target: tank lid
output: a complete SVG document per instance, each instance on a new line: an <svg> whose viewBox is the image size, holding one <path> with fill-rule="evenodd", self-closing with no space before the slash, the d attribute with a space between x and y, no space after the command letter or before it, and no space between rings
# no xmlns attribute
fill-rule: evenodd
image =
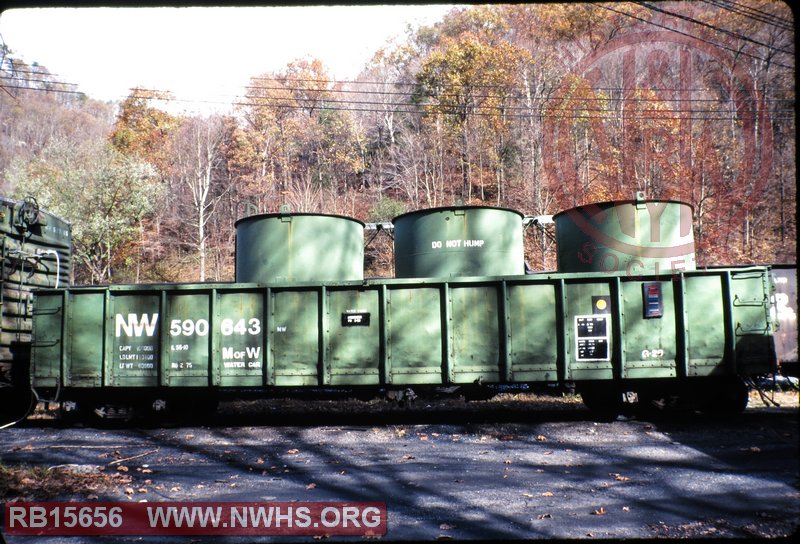
<svg viewBox="0 0 800 544"><path fill-rule="evenodd" d="M326 217L338 219L348 220L361 225L363 227L366 223L351 217L341 215L305 212L291 212L287 213L281 212L279 213L267 213L248 216L237 220L234 225L235 227L244 222L263 219L278 218L286 218L307 216L314 217Z"/></svg>
<svg viewBox="0 0 800 544"><path fill-rule="evenodd" d="M509 212L519 215L521 219L524 218L524 214L516 210L500 207L476 205L477 206L450 206L430 208L416 210L399 215L392 219L392 224L399 219L409 216L418 215L422 215L435 212L458 211L478 210L479 209L497 210Z"/></svg>
<svg viewBox="0 0 800 544"><path fill-rule="evenodd" d="M617 200L586 204L567 209L557 213L552 216L554 220L560 216L578 210L590 210L593 208L604 209L617 206L633 204L634 205L661 204L677 204L687 206L691 209L694 210L693 206L683 201L666 199L631 199L629 200Z"/></svg>

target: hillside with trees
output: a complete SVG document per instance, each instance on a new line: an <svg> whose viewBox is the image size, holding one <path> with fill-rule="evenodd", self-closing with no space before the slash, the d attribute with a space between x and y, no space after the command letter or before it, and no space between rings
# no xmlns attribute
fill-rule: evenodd
<svg viewBox="0 0 800 544"><path fill-rule="evenodd" d="M778 1L714 2L499 4L455 9L434 26L411 29L405 39L384 45L354 81L334 81L319 59L300 58L275 73L255 73L228 115L192 116L167 113L171 95L147 89L134 89L118 103L101 103L60 82L43 67L21 63L7 47L2 52L0 102L0 194L21 198L31 193L43 207L72 221L77 260L75 283L190 281L232 281L235 222L249 212L277 212L285 204L295 211L348 215L366 222L384 222L405 211L458 204L500 206L542 216L592 202L631 198L639 190L650 198L682 200L693 206L698 265L796 262L796 209L794 20L788 5ZM555 255L551 236L531 227L526 232L526 260L534 270L554 270ZM366 247L367 276L392 275L391 238L379 235Z"/></svg>

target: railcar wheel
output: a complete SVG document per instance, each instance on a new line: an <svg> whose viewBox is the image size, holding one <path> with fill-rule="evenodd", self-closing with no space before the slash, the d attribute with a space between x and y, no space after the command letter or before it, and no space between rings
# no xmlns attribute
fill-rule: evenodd
<svg viewBox="0 0 800 544"><path fill-rule="evenodd" d="M612 421L623 412L624 404L622 393L613 384L578 384L577 390L581 397L585 406L590 410L595 418L600 421Z"/></svg>
<svg viewBox="0 0 800 544"><path fill-rule="evenodd" d="M7 387L3 387L0 397L0 427L8 425L12 425L24 419L33 412L36 405L36 398L34 392L29 389Z"/></svg>
<svg viewBox="0 0 800 544"><path fill-rule="evenodd" d="M694 405L689 395L679 387L663 389L648 387L637 392L638 401L635 406L634 415L640 419L649 420L673 419L677 417L686 417L694 413Z"/></svg>
<svg viewBox="0 0 800 544"><path fill-rule="evenodd" d="M726 379L718 380L708 384L702 391L697 391L696 393L698 400L699 409L706 414L721 416L736 415L742 413L745 409L749 400L749 389L742 379L736 377Z"/></svg>
<svg viewBox="0 0 800 544"><path fill-rule="evenodd" d="M464 397L465 401L469 402L474 401L484 401L489 400L496 396L496 392L485 386L475 384L475 385L462 387L461 391Z"/></svg>
<svg viewBox="0 0 800 544"><path fill-rule="evenodd" d="M209 396L209 397L194 399L183 398L173 399L172 402L167 401L167 410L178 419L188 421L205 422L216 414L219 404L219 398Z"/></svg>

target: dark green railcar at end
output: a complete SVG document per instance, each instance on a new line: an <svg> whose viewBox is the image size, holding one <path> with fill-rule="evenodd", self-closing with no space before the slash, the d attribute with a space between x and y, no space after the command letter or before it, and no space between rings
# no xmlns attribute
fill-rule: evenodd
<svg viewBox="0 0 800 544"><path fill-rule="evenodd" d="M748 392L739 378L775 371L772 306L774 288L768 266L681 271L670 275L631 277L625 273L584 272L442 279L399 279L271 284L182 284L41 289L34 302L31 383L41 399L106 411L133 405L151 409L215 399L221 393L256 390L267 395L287 390L350 387L366 392L391 388L575 382L590 407L614 413L628 393L636 393L641 400L675 396L712 402L716 409L743 410Z"/></svg>
<svg viewBox="0 0 800 544"><path fill-rule="evenodd" d="M30 389L29 360L31 337L31 314L35 289L47 287L54 288L68 285L70 279L72 255L71 225L59 217L40 209L35 198L30 197L20 200L0 197L0 424L23 416L30 407L33 400Z"/></svg>

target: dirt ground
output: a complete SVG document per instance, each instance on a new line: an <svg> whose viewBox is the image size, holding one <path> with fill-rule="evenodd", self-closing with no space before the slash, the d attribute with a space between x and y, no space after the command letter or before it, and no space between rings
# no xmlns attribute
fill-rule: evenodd
<svg viewBox="0 0 800 544"><path fill-rule="evenodd" d="M382 400L366 402L350 399L333 401L317 400L277 399L221 403L216 417L224 421L242 416L255 419L257 425L261 416L267 417L265 424L269 424L269 414L280 414L282 421L311 422L321 417L334 419L338 416L357 423L361 417L385 416L389 422L410 417L413 421L415 415L448 417L453 412L481 417L491 413L494 419L498 412L508 414L513 421L527 413L537 414L550 411L580 411L584 409L579 395L546 395L527 393L501 394L489 400L467 402L458 398L420 400L405 406ZM130 484L131 478L123 472L76 471L74 467L13 466L0 463L0 500L50 500L66 496L82 496L90 500ZM777 409L800 408L800 395L798 391L761 393L752 390L746 412L762 412ZM706 534L701 526L692 525L674 530L689 535L713 536L713 532ZM46 421L55 419L53 413L39 408L29 419L33 421Z"/></svg>

